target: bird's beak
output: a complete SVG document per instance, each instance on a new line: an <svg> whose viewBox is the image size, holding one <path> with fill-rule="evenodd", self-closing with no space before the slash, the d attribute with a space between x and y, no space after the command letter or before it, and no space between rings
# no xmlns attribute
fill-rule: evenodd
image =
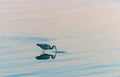
<svg viewBox="0 0 120 77"><path fill-rule="evenodd" d="M38 44L35 45L38 46Z"/></svg>

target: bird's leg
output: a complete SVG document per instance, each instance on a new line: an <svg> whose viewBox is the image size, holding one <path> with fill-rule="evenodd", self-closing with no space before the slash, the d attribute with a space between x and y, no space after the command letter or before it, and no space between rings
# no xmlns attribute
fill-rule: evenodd
<svg viewBox="0 0 120 77"><path fill-rule="evenodd" d="M42 54L45 54L45 50L44 51L43 49Z"/></svg>

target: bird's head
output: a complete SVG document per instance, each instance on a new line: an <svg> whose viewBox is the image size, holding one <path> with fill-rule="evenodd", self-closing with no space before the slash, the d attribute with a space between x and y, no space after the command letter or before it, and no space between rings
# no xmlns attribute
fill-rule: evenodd
<svg viewBox="0 0 120 77"><path fill-rule="evenodd" d="M39 46L39 44L36 44L36 46Z"/></svg>

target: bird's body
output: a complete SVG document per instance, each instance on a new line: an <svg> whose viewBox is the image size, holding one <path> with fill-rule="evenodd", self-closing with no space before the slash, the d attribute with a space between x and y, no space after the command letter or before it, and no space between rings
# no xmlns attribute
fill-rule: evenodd
<svg viewBox="0 0 120 77"><path fill-rule="evenodd" d="M36 45L40 47L44 50L52 49L52 47L50 45L46 44L38 44Z"/></svg>
<svg viewBox="0 0 120 77"><path fill-rule="evenodd" d="M45 53L45 49L46 50L54 49L54 47L57 53L57 49L55 45L51 46L47 44L35 44L38 46L43 49L43 53Z"/></svg>
<svg viewBox="0 0 120 77"><path fill-rule="evenodd" d="M39 60L45 60L50 59L51 56L51 59L55 59L56 55L53 55L44 53L39 56L36 56L36 59Z"/></svg>

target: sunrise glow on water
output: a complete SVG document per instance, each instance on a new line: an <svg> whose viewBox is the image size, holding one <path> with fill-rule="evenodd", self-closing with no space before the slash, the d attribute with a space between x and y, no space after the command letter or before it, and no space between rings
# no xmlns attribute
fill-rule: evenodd
<svg viewBox="0 0 120 77"><path fill-rule="evenodd" d="M119 23L120 17L120 1L116 0L0 0L0 51L0 68L3 70L0 70L0 76L3 77L66 77L64 76L73 77L120 77L120 59L119 61L120 55L120 35L119 37L120 31L120 21ZM45 43L53 45L56 45L58 50L66 52L64 53L58 53L55 59L43 60L36 60L35 57L41 54L41 49L35 45L38 43Z"/></svg>

